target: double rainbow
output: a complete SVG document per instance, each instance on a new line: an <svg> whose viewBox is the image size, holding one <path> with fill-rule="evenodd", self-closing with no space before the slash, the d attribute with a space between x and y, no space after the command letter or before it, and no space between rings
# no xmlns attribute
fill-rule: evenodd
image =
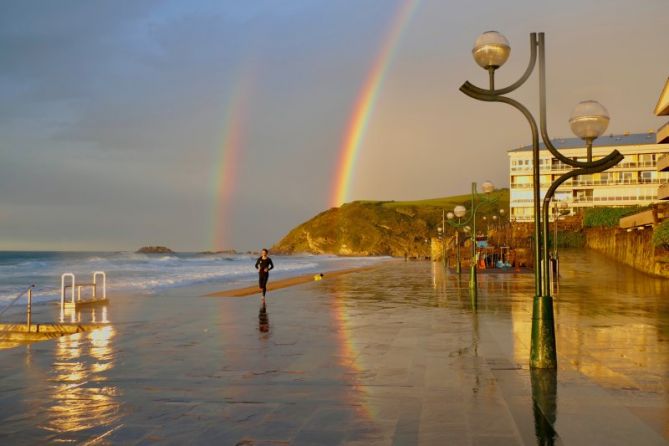
<svg viewBox="0 0 669 446"><path fill-rule="evenodd" d="M237 84L231 89L232 93L227 106L224 120L222 141L218 155L218 160L214 162L213 185L214 194L213 213L211 233L211 245L215 251L232 247L224 245L229 242L228 238L230 233L230 207L237 183L236 175L239 169L241 153L246 137L249 95L249 79L241 75Z"/></svg>
<svg viewBox="0 0 669 446"><path fill-rule="evenodd" d="M330 205L336 207L347 201L349 197L351 182L362 141L363 141L369 123L370 117L374 109L388 69L392 61L401 37L416 9L421 0L400 0L397 10L382 42L381 49L373 63L355 103L340 150L334 182L331 194Z"/></svg>

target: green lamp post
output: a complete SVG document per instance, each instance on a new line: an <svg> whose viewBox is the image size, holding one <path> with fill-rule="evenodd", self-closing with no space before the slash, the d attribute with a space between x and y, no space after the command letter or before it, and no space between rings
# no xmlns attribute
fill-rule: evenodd
<svg viewBox="0 0 669 446"><path fill-rule="evenodd" d="M509 57L511 48L507 39L497 31L489 31L482 34L476 41L472 53L477 64L488 71L489 88L480 88L467 81L459 88L465 95L481 101L506 103L521 112L528 121L532 133L533 171L534 232L535 237L534 258L535 292L533 303L532 334L530 357L530 367L552 369L557 367L553 310L553 301L550 293L548 252L548 217L551 199L558 187L570 178L604 171L617 164L624 158L616 149L608 155L597 160L592 161L592 142L605 131L609 121L609 116L605 108L595 101L585 101L577 105L569 120L572 130L587 143L587 161L577 161L563 155L553 145L547 131L544 33L530 33L530 61L524 73L517 81L506 87L495 89L495 71L503 65ZM543 196L543 207L540 187L539 140L540 135L547 150L559 161L574 168L553 182ZM539 125L534 117L526 107L514 99L507 96L525 83L534 70L538 58L539 64L539 106L540 114Z"/></svg>
<svg viewBox="0 0 669 446"><path fill-rule="evenodd" d="M447 220L449 224L454 227L455 231L456 261L456 272L459 276L461 273L460 249L459 234L459 229L461 226L457 224L453 224L455 216L454 212L449 211L446 215ZM458 223L461 221L461 217L458 217ZM463 211L461 216L463 216L466 211L467 210Z"/></svg>
<svg viewBox="0 0 669 446"><path fill-rule="evenodd" d="M484 195L478 193L476 182L472 183L471 202L468 217L467 214L467 209L461 205L456 206L453 211L453 216L458 218L458 223L452 218L447 219L449 224L457 228L463 228L467 227L471 221L471 229L470 234L471 238L472 248L470 267L470 275L469 286L473 296L477 296L477 282L476 267L477 261L476 226L476 215L481 205L491 203L495 201L487 197L494 189L494 185L489 181L485 181L482 185L482 189ZM459 264L459 247L458 245L458 266Z"/></svg>

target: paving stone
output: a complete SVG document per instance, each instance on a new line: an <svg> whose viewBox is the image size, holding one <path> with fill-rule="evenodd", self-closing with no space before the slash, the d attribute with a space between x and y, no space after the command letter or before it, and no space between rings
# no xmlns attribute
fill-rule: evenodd
<svg viewBox="0 0 669 446"><path fill-rule="evenodd" d="M258 330L258 299L204 298L202 289L175 289L153 296L113 296L107 312L111 325L103 330L0 351L0 443L20 445L70 442L100 444L356 445L529 445L551 440L556 444L668 444L669 406L665 389L669 387L668 282L643 275L586 250L561 254L562 278L555 304L559 369L554 379L540 379L528 369L533 278L525 274L480 274L478 311L472 311L466 275L461 280L428 262L395 262L371 272L357 273L281 290L268 296L269 333ZM54 317L54 306L36 306L35 317Z"/></svg>

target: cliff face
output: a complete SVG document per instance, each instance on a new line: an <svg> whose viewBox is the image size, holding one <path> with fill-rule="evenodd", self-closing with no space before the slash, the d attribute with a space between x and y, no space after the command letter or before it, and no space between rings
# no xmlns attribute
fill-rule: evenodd
<svg viewBox="0 0 669 446"><path fill-rule="evenodd" d="M386 255L398 256L423 254L429 248L425 246L424 238L429 238L428 229L431 225L427 222L428 216L416 209L406 208L388 208L380 204L351 203L338 208L333 208L320 214L295 228L276 245L272 248L272 252L283 253L298 253L331 254L355 256Z"/></svg>
<svg viewBox="0 0 669 446"><path fill-rule="evenodd" d="M437 236L437 227L442 225L442 209L451 210L457 204L463 204L469 207L468 195L450 198L412 202L355 202L346 204L338 208L332 208L316 216L292 230L272 248L272 252L287 254L299 253L330 254L349 256L367 256L380 255L421 257L430 255L429 239ZM508 189L494 192L497 203L489 206L484 205L479 212L482 218L486 211L493 212L502 207L508 210ZM452 235L453 229L446 224L446 235Z"/></svg>

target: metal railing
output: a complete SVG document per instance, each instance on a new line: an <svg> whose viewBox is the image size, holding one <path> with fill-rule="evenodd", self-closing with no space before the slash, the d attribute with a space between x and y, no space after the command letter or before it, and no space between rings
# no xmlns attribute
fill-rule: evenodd
<svg viewBox="0 0 669 446"><path fill-rule="evenodd" d="M657 161L632 161L624 162L624 161L613 167L609 170L627 169L634 168L634 169L641 168L653 168L657 166ZM545 171L568 171L574 168L564 163L557 162L549 165L545 163L540 163L542 173ZM533 167L530 163L530 165L511 166L511 172L526 171L531 171Z"/></svg>
<svg viewBox="0 0 669 446"><path fill-rule="evenodd" d="M632 185L644 185L661 184L665 181L659 178L654 178L652 179L629 179L607 180L577 180L567 181L559 187L563 189L569 187L588 186L609 186ZM532 183L511 183L511 189L527 189L532 188ZM548 183L543 182L539 185L543 188L548 186Z"/></svg>
<svg viewBox="0 0 669 446"><path fill-rule="evenodd" d="M27 331L30 331L31 322L32 304L32 294L34 286L36 285L32 284L26 289L21 292L0 312L0 317L10 308L22 297L27 293L28 295L28 299L26 311L26 319Z"/></svg>
<svg viewBox="0 0 669 446"><path fill-rule="evenodd" d="M75 306L77 302L81 302L81 289L84 287L92 287L92 297L94 301L98 299L97 291L98 281L98 277L102 277L102 300L106 300L106 273L102 271L95 271L93 274L92 282L88 283L81 283L77 284L76 279L74 274L70 272L61 274L61 297L60 301L61 305L61 309L64 308L66 299L66 291L69 287L71 290L71 297L70 304ZM71 284L66 285L66 279L71 278ZM75 299L75 288L76 290L76 302Z"/></svg>
<svg viewBox="0 0 669 446"><path fill-rule="evenodd" d="M587 196L573 197L573 202L581 202L604 201L639 201L643 202L648 201L653 201L658 199L657 193L650 195L641 195L619 196L597 196L595 197L591 196ZM513 199L512 202L512 207L519 207L513 205L524 204L532 204L534 200L530 199Z"/></svg>
<svg viewBox="0 0 669 446"><path fill-rule="evenodd" d="M596 197L588 196L574 197L573 200L574 203L578 203L600 201L649 201L657 199L657 195L649 195L645 196L608 196Z"/></svg>

